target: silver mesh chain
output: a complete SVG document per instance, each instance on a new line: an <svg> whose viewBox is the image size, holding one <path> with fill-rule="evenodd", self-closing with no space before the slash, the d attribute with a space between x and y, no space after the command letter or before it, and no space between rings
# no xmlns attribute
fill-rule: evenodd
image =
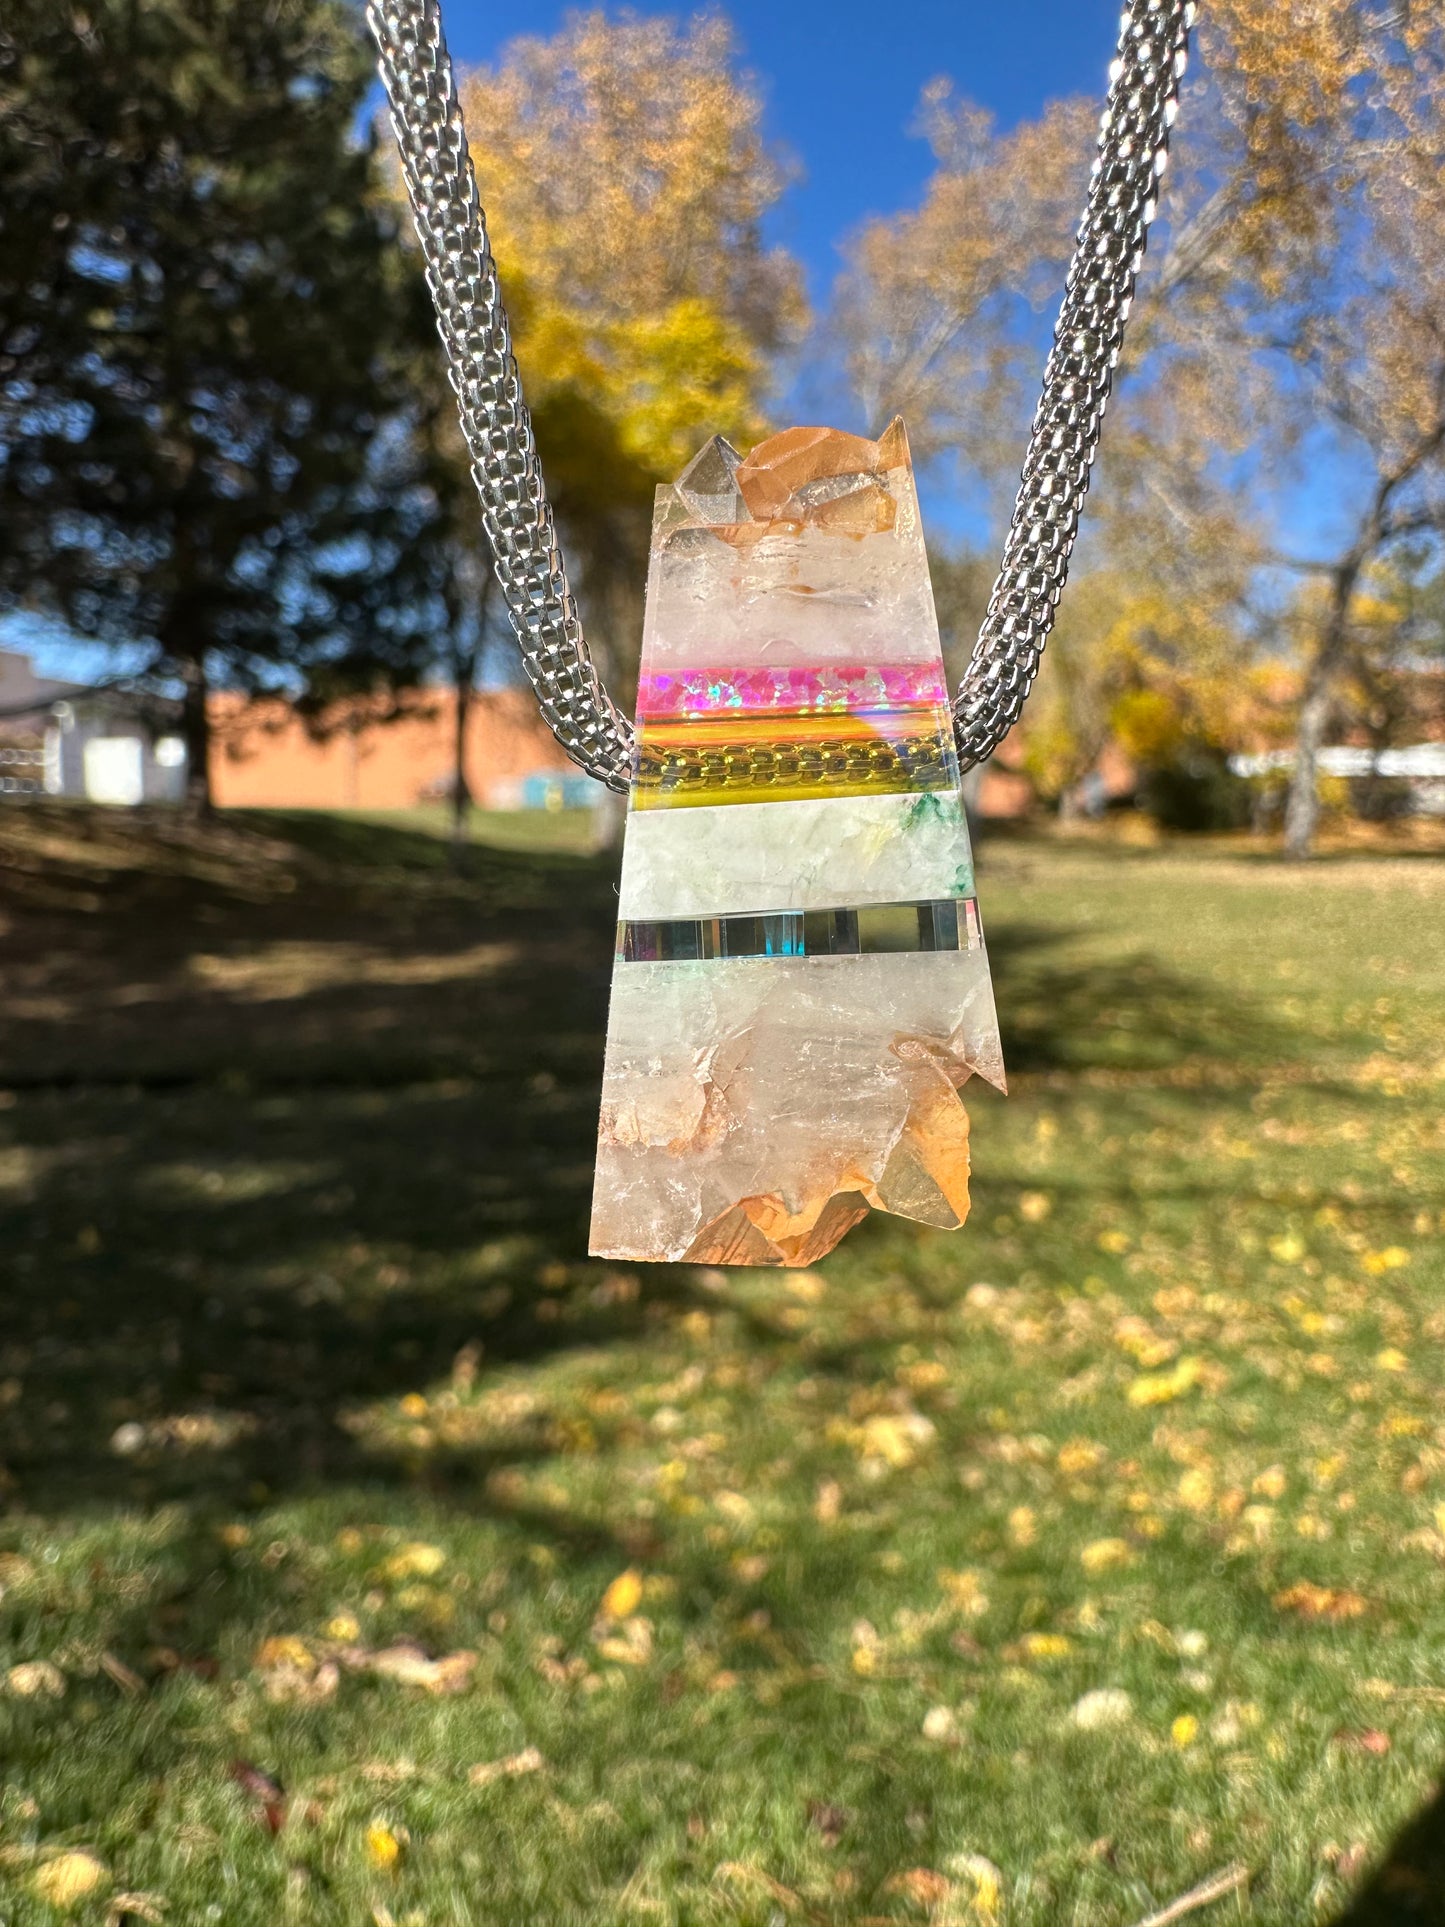
<svg viewBox="0 0 1445 1927"><path fill-rule="evenodd" d="M603 688L586 644L558 544L520 381L436 0L370 0L368 11L410 200L498 578L527 671L547 721L564 750L586 771L620 793L630 785L633 729ZM953 710L961 758L967 767L990 755L1016 722L1032 684L1062 593L1166 157L1195 11L1193 0L1128 0L1096 157L999 576Z"/></svg>
<svg viewBox="0 0 1445 1927"><path fill-rule="evenodd" d="M367 18L380 50L379 71L386 90L417 231L497 576L526 669L547 722L562 747L583 769L620 793L629 788L633 730L603 688L588 650L561 554L521 385L436 0L372 0Z"/></svg>
<svg viewBox="0 0 1445 1927"><path fill-rule="evenodd" d="M1032 686L1065 583L1150 224L1154 216L1196 9L1193 0L1131 0L1124 14L1093 170L999 573L973 653L953 705L961 761L966 768L987 758L1015 725Z"/></svg>

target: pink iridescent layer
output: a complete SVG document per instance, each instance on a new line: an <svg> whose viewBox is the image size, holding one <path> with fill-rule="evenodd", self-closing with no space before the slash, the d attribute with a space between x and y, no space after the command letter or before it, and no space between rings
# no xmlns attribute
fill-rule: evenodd
<svg viewBox="0 0 1445 1927"><path fill-rule="evenodd" d="M714 715L730 711L803 713L948 705L948 697L940 662L865 666L712 668L644 675L639 689L638 714L645 719Z"/></svg>

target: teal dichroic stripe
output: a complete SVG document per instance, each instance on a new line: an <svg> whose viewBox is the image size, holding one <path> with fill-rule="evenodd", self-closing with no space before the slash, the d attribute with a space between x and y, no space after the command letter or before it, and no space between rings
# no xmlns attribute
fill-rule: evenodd
<svg viewBox="0 0 1445 1927"><path fill-rule="evenodd" d="M744 959L810 958L910 952L973 951L983 946L976 899L966 898L830 909L655 921L625 920L618 925L616 954L619 961L631 963L706 962Z"/></svg>

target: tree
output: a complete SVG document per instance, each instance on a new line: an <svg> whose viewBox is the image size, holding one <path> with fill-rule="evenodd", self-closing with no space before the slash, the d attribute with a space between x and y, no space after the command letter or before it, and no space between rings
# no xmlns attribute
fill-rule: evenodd
<svg viewBox="0 0 1445 1927"><path fill-rule="evenodd" d="M356 13L342 0L95 0L84 10L43 0L13 0L0 27L0 596L56 610L76 634L106 643L148 641L151 677L183 685L191 801L207 804L208 691L213 681L316 689L362 675L381 611L407 599L396 570L416 549L427 506L387 491L378 452L389 410L397 405L398 344L420 309L397 285L393 206L376 192L371 145L355 138L356 115L372 77ZM411 622L393 612L389 647Z"/></svg>
<svg viewBox="0 0 1445 1927"><path fill-rule="evenodd" d="M1317 753L1345 693L1345 677L1370 628L1363 605L1371 577L1403 544L1445 537L1445 35L1438 9L1386 0L1217 0L1203 15L1202 48L1208 81L1187 100L1186 173L1171 195L1168 247L1142 292L1131 345L1138 379L1126 391L1136 433L1114 438L1111 481L1165 550L1195 549L1227 529L1241 566L1306 575L1322 589L1297 604L1307 623L1294 764L1286 813L1286 851L1308 855L1317 821ZM1317 545L1305 554L1278 533L1302 520L1298 498L1325 475L1334 497Z"/></svg>
<svg viewBox="0 0 1445 1927"><path fill-rule="evenodd" d="M1206 790L1218 803L1227 787L1226 751L1240 734L1256 696L1249 679L1241 677L1238 632L1205 601L1181 600L1174 587L1111 566L1095 566L1072 585L1020 726L1024 767L1039 794L1068 815L1077 805L1079 786L1112 742L1134 763L1144 798L1191 794L1199 805L1188 827L1223 827L1206 810Z"/></svg>
<svg viewBox="0 0 1445 1927"><path fill-rule="evenodd" d="M1164 220L1140 283L1080 561L1128 587L1114 622L1076 582L1024 723L1055 782L1097 732L1121 664L1114 650L1139 596L1191 612L1164 652L1127 653L1131 675L1159 675L1158 694L1175 703L1182 670L1205 683L1220 673L1219 647L1232 641L1236 676L1258 648L1260 603L1279 600L1280 575L1310 575L1325 591L1296 603L1309 620L1287 824L1288 849L1302 855L1314 834L1317 751L1375 623L1361 618L1368 581L1401 544L1445 538L1445 39L1439 10L1393 0L1214 0L1201 16L1202 75L1189 89ZM915 447L956 457L966 480L985 482L1000 509L1016 428L997 438L1020 387L1007 379L1029 334L1026 302L1057 283L1088 152L1079 109L1058 109L1004 137L936 82L925 96L924 120L940 164L917 211L865 228L838 309L855 383L870 412L887 396L908 413ZM1327 474L1335 490L1334 513L1312 518L1338 539L1303 554L1281 535L1306 520L1300 499ZM1393 654L1375 650L1374 702Z"/></svg>
<svg viewBox="0 0 1445 1927"><path fill-rule="evenodd" d="M463 78L463 106L544 468L596 652L624 671L635 659L653 494L714 431L747 445L761 434L771 355L802 325L803 305L796 264L760 241L760 220L785 186L786 171L763 141L758 93L736 69L730 29L715 15L680 27L667 19L571 14L555 38L514 40L498 65Z"/></svg>
<svg viewBox="0 0 1445 1927"><path fill-rule="evenodd" d="M421 666L437 676L451 692L453 708L453 768L449 798L453 853L465 845L474 798L473 773L468 765L467 740L473 702L500 608L500 597L478 529L469 477L458 477L450 447L444 446L431 461L439 520L427 532L427 546L435 561L438 613Z"/></svg>
<svg viewBox="0 0 1445 1927"><path fill-rule="evenodd" d="M906 415L915 452L945 462L1000 535L1013 501L1018 462L1051 321L1069 260L1095 142L1096 108L1081 101L1058 102L1006 134L940 79L924 91L919 122L938 162L917 209L867 223L852 246L853 263L836 288L833 320L855 393L869 421L897 408ZM1179 557L1138 539L1145 525L1138 514L1099 525L1097 514L1086 527L1085 548L1023 722L1024 766L1042 795L1064 807L1113 734L1120 701L1136 699L1157 674L1165 706L1191 742L1200 719L1180 701L1181 671L1190 664L1212 675L1225 626L1219 617L1239 588L1236 579L1204 581L1195 567L1186 583ZM954 613L950 671L960 671L975 639L994 575L974 557L967 564L968 595ZM957 604L955 570L934 566L943 601ZM1166 619L1171 603L1188 608L1193 621Z"/></svg>
<svg viewBox="0 0 1445 1927"><path fill-rule="evenodd" d="M1017 472L1023 368L1036 381L1037 309L1060 289L1087 180L1096 112L1078 100L1051 105L1040 119L1000 135L987 112L956 98L942 79L924 90L917 127L929 140L938 164L917 210L866 222L849 247L852 264L835 289L832 322L863 417L874 426L896 412L905 415L915 456L957 455L969 478L989 482Z"/></svg>
<svg viewBox="0 0 1445 1927"><path fill-rule="evenodd" d="M453 700L453 768L449 793L453 855L465 843L473 794L465 749L472 703L500 604L455 406L430 326L407 361L406 382L412 401L387 442L384 469L388 492L409 507L410 540L393 552L393 590L364 657L344 657L340 669L352 688L360 679L393 694L426 682L446 686ZM313 726L323 732L342 723L347 711L327 708L338 691L322 684ZM405 264L412 288L425 288ZM389 719L372 704L370 713Z"/></svg>

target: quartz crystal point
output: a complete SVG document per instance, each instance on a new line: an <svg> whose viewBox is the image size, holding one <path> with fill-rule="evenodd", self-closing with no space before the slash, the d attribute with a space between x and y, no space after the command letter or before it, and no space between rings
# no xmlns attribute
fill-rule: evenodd
<svg viewBox="0 0 1445 1927"><path fill-rule="evenodd" d="M872 1207L941 1227L957 1227L968 1213L969 1123L958 1089L975 1073L1002 1089L1004 1076L916 494L904 425L896 420L878 442L824 428L791 428L741 456L716 437L656 499L639 689L636 756L624 854L591 1233L595 1256L719 1264L810 1265Z"/></svg>

